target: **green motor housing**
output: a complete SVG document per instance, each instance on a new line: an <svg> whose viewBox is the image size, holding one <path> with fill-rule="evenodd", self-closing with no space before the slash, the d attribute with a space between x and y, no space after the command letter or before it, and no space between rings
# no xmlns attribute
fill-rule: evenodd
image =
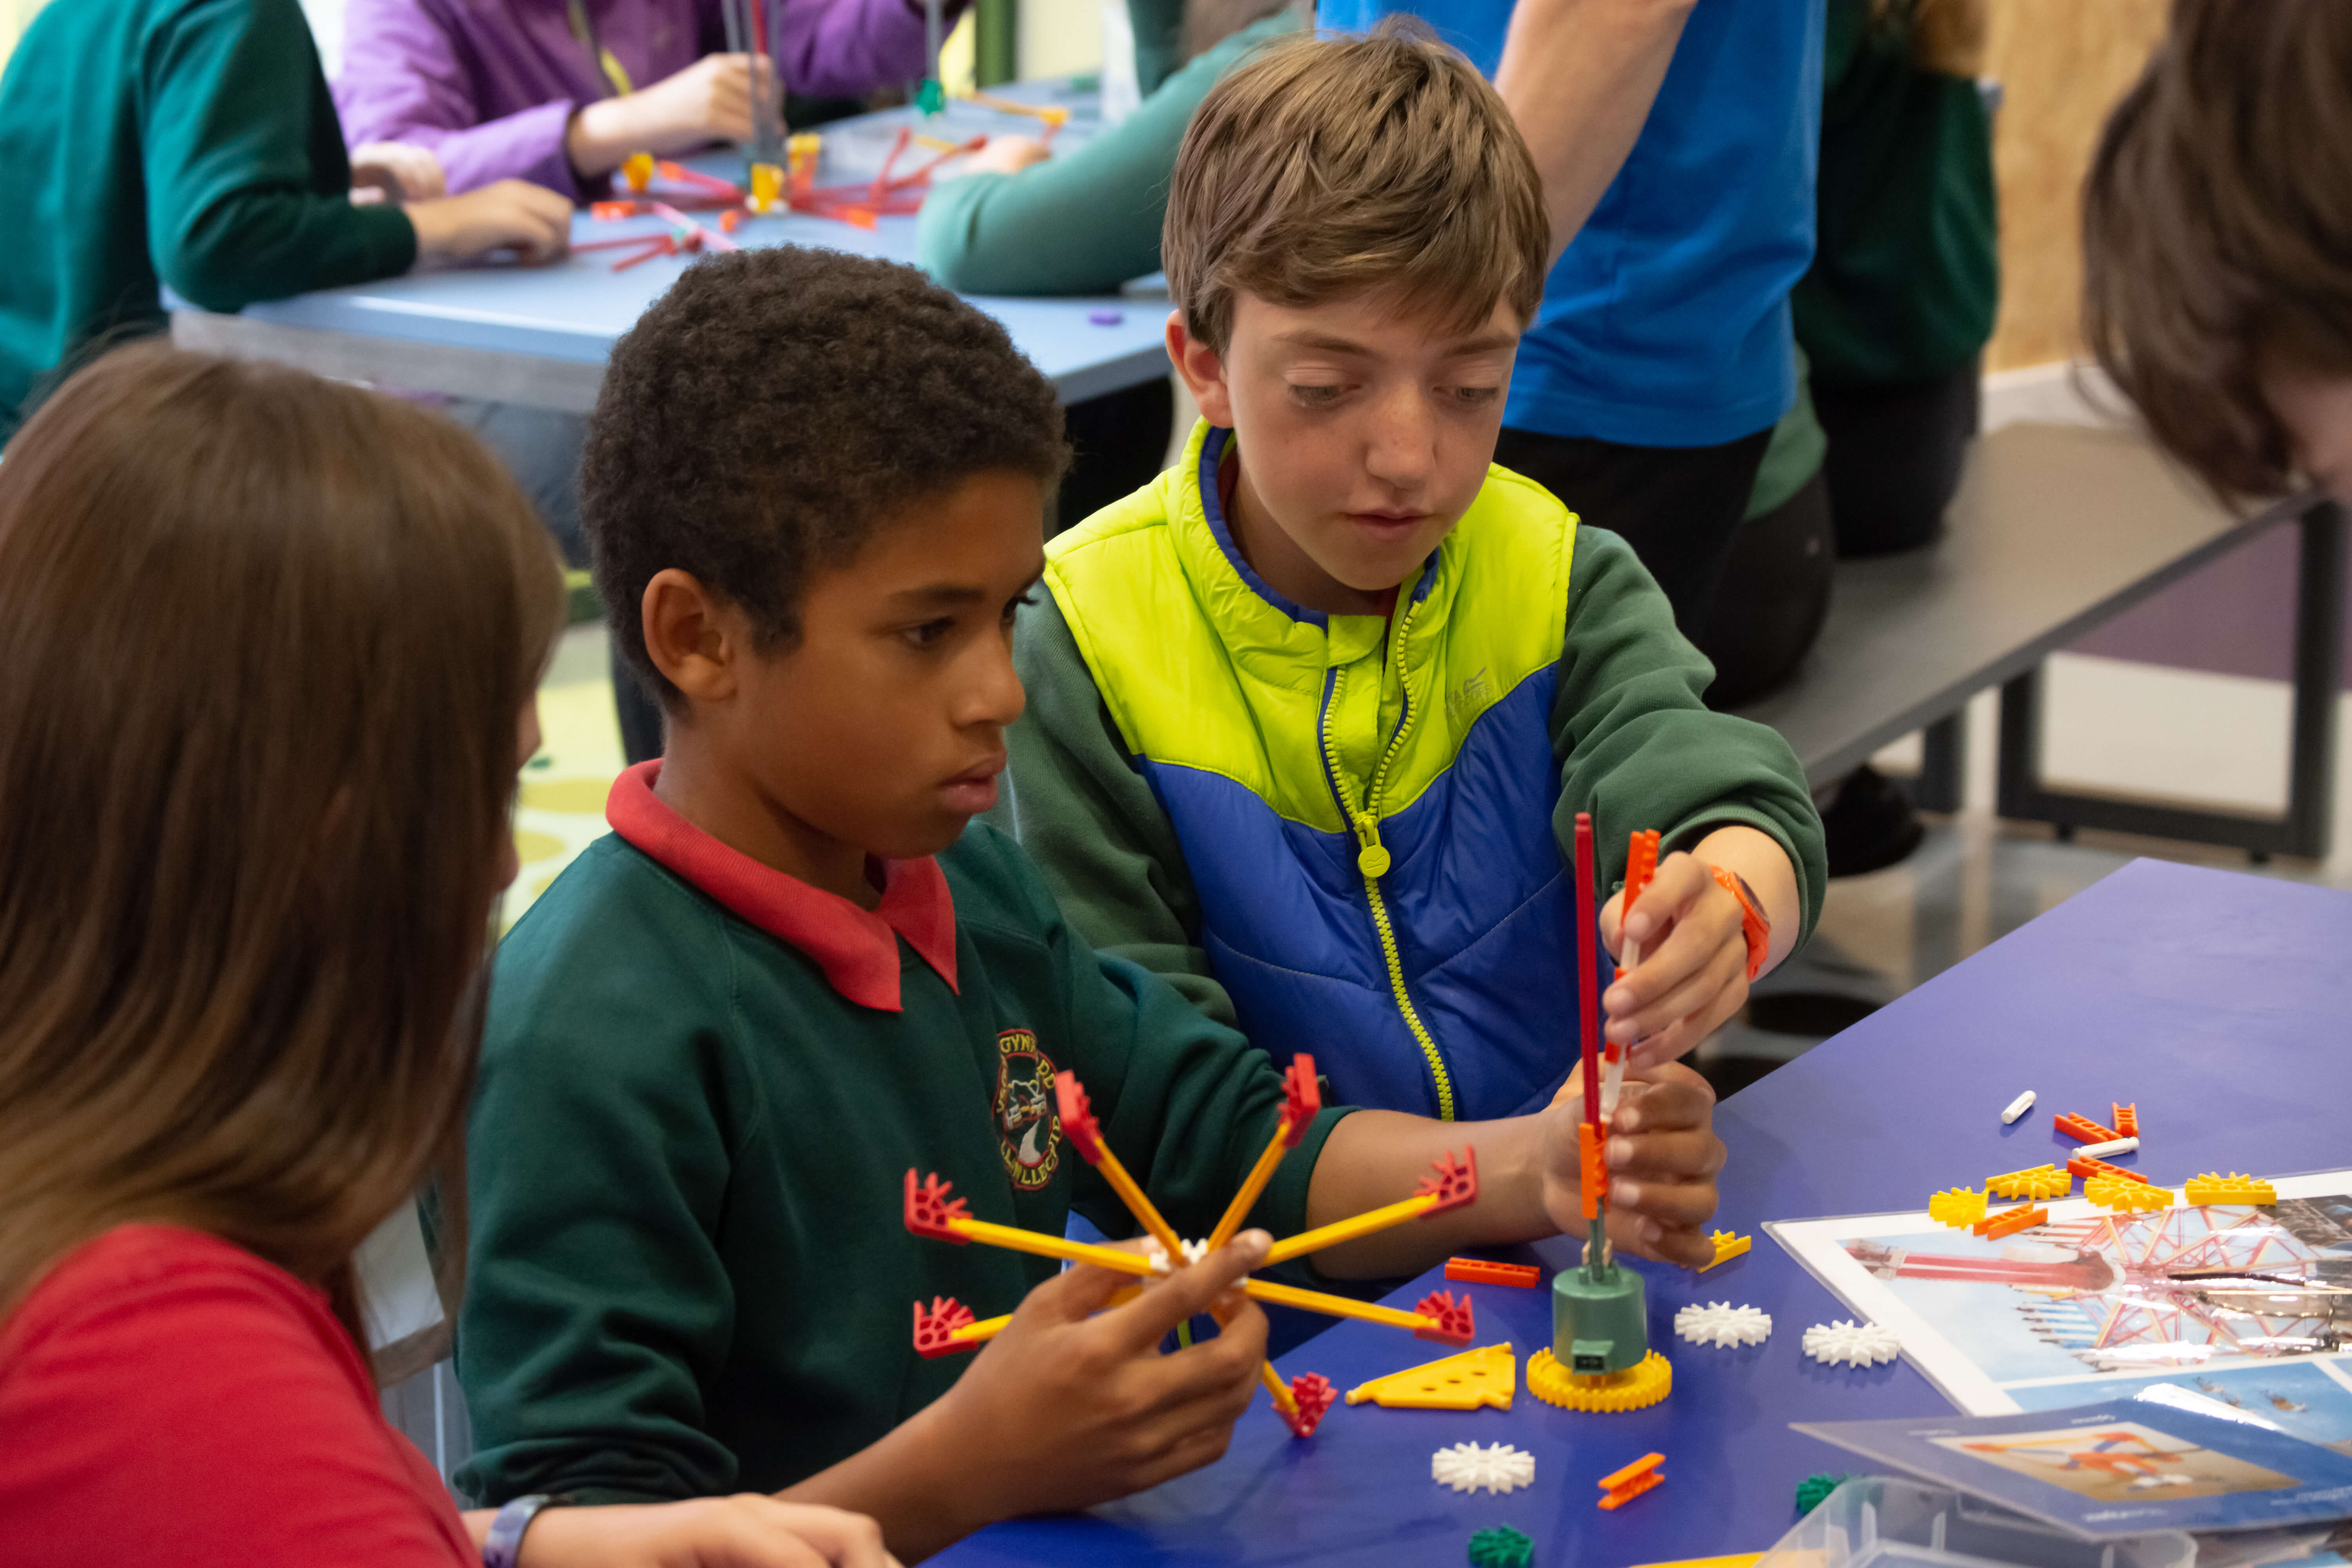
<svg viewBox="0 0 2352 1568"><path fill-rule="evenodd" d="M1612 1261L1596 1271L1576 1267L1558 1270L1553 1280L1554 1356L1563 1367L1580 1377L1619 1373L1639 1364L1648 1353L1645 1288L1641 1275Z"/></svg>

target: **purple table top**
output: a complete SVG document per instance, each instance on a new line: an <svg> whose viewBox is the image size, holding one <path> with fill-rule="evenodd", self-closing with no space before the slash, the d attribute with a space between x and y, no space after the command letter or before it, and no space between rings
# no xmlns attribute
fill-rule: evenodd
<svg viewBox="0 0 2352 1568"><path fill-rule="evenodd" d="M1730 1151L1717 1224L1757 1237L1752 1252L1701 1275L1646 1263L1652 1342L1675 1363L1675 1392L1662 1406L1624 1415L1574 1415L1538 1403L1524 1389L1525 1358L1549 1342L1549 1290L1475 1286L1480 1345L1508 1338L1519 1352L1522 1385L1512 1410L1457 1414L1337 1405L1312 1440L1295 1443L1259 1398L1216 1466L1091 1513L997 1525L932 1560L957 1568L1051 1563L1138 1565L1460 1563L1473 1530L1507 1523L1534 1537L1537 1564L1602 1568L1766 1549L1793 1522L1792 1489L1809 1472L1851 1469L1850 1455L1788 1431L1788 1422L1901 1416L1948 1408L1907 1362L1864 1370L1820 1367L1799 1351L1804 1328L1847 1313L1761 1230L1763 1221L1920 1209L1932 1191L2068 1155L2076 1145L2052 1131L2053 1112L2136 1100L2158 1170L2173 1177L2218 1167L2275 1176L2352 1163L2344 1110L2352 1090L2352 894L2291 882L2142 859L2124 868L1723 1104L1717 1124ZM1283 1359L1284 1373L1322 1372L1341 1390L1442 1353L1395 1331L1345 1322ZM1430 1454L1463 1441L1509 1443L1536 1456L1536 1486L1507 1497L1455 1493L1429 1479ZM1675 1340L1671 1318L1683 1304L1717 1299L1762 1307L1775 1321L1769 1342L1730 1352ZM1598 1478L1654 1449L1665 1453L1665 1485L1612 1514L1596 1510ZM1510 1255L1563 1266L1575 1247L1558 1239ZM2029 1086L2040 1094L2033 1111L2004 1129L1999 1110ZM1443 1280L1433 1271L1389 1299L1405 1305Z"/></svg>

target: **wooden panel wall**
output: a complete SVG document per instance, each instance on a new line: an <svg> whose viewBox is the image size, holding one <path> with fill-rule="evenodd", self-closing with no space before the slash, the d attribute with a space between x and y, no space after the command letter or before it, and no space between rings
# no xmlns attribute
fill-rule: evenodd
<svg viewBox="0 0 2352 1568"><path fill-rule="evenodd" d="M1996 168L2000 189L2003 294L1995 336L1987 353L1987 370L2013 368L2070 358L2076 353L2081 265L2078 234L2079 188L2108 110L2134 80L2164 31L2168 0L1990 0L1986 74L2002 81L2006 98L1996 126Z"/></svg>

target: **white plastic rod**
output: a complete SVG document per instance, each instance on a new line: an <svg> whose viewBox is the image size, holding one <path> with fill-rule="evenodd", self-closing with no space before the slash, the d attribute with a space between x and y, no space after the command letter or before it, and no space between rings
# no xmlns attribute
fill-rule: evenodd
<svg viewBox="0 0 2352 1568"><path fill-rule="evenodd" d="M2114 1154L2137 1152L2140 1141L2136 1137L2127 1137L2085 1146L2076 1152L2076 1158L2103 1158Z"/></svg>
<svg viewBox="0 0 2352 1568"><path fill-rule="evenodd" d="M2004 1124L2013 1124L2035 1103L2036 1092L2029 1089L2008 1105L2001 1114L2001 1120Z"/></svg>

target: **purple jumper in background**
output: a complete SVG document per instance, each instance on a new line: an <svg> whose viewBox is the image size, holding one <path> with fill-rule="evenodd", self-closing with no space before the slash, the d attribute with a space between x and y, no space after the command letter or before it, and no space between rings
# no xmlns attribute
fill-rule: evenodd
<svg viewBox="0 0 2352 1568"><path fill-rule="evenodd" d="M570 117L582 104L612 95L612 86L572 29L567 0L348 0L342 68L333 89L348 145L396 141L430 148L442 162L453 195L511 176L532 181L583 203L605 194L609 181L577 179L563 147ZM782 0L781 28L771 47L785 88L803 94L848 97L919 79L926 68L924 10L908 0ZM727 46L719 0L583 0L598 37L638 89L649 87Z"/></svg>

